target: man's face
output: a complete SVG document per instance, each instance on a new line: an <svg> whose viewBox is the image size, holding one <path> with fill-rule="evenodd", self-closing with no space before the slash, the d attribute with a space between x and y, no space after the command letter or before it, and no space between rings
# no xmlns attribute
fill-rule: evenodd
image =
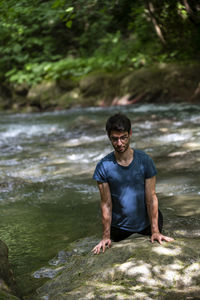
<svg viewBox="0 0 200 300"><path fill-rule="evenodd" d="M109 137L115 151L119 153L123 153L129 148L130 140L132 133L132 131L131 130L129 134L127 131L123 132L115 131L111 131L110 136L111 137Z"/></svg>

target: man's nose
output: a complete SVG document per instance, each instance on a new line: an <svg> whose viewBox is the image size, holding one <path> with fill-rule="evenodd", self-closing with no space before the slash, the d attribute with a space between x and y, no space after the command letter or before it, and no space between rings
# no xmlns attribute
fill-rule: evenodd
<svg viewBox="0 0 200 300"><path fill-rule="evenodd" d="M122 143L120 138L118 138L117 143L117 145L121 145Z"/></svg>

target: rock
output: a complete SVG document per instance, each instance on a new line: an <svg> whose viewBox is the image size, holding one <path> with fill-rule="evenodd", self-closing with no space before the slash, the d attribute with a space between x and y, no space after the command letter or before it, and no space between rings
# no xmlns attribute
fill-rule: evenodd
<svg viewBox="0 0 200 300"><path fill-rule="evenodd" d="M40 84L32 86L29 91L27 97L28 103L31 107L32 106L40 107L42 110L47 109L50 107L52 108L56 106L57 102L57 98L60 94L59 90L56 84L56 82L46 81L45 81Z"/></svg>
<svg viewBox="0 0 200 300"><path fill-rule="evenodd" d="M8 259L8 249L6 245L3 241L0 240L0 300L7 299L19 299L12 295L13 294L17 294L17 290L16 283L13 277L13 273L10 267Z"/></svg>
<svg viewBox="0 0 200 300"><path fill-rule="evenodd" d="M76 103L79 103L81 98L79 89L74 89L74 90L67 92L61 95L61 96L57 98L57 106L58 108L67 109L73 106L76 106Z"/></svg>
<svg viewBox="0 0 200 300"><path fill-rule="evenodd" d="M81 79L79 84L80 88L80 90L85 96L89 96L98 94L102 92L102 85L104 85L105 78L106 77L100 74L96 74L94 75L90 75L86 76Z"/></svg>
<svg viewBox="0 0 200 300"><path fill-rule="evenodd" d="M160 245L157 243L151 244L148 237L146 237L135 234L129 238L118 243L113 243L112 249L106 250L105 254L93 255L90 251L97 241L93 238L84 240L72 245L76 250L73 255L69 257L67 262L63 265L64 270L54 278L45 283L38 291L38 299L59 300L63 300L68 299L72 300L89 299L170 299L199 299L200 291L199 285L200 281L199 242L198 238L188 238L180 237L172 243L164 243Z"/></svg>
<svg viewBox="0 0 200 300"><path fill-rule="evenodd" d="M124 95L128 93L138 95L145 95L142 100L146 102L155 102L182 101L186 101L190 100L191 92L193 92L200 78L198 74L198 70L199 66L175 64L172 63L166 64L161 63L147 68L142 68L133 72L131 72L127 75L123 77L120 88L120 92ZM194 100L198 101L198 96Z"/></svg>
<svg viewBox="0 0 200 300"><path fill-rule="evenodd" d="M0 290L0 300L20 300L20 299L13 295L11 295L11 294Z"/></svg>
<svg viewBox="0 0 200 300"><path fill-rule="evenodd" d="M63 269L61 266L59 269L59 267L55 269L49 268L43 268L45 267L42 268L39 270L33 273L33 277L36 278L54 278L59 272L63 270Z"/></svg>
<svg viewBox="0 0 200 300"><path fill-rule="evenodd" d="M29 88L28 84L24 83L22 84L17 85L13 85L11 86L12 98L12 103L11 107L13 111L18 111L23 108L26 107L27 102L26 97L28 93L29 89Z"/></svg>
<svg viewBox="0 0 200 300"><path fill-rule="evenodd" d="M27 83L23 83L21 84L16 84L11 87L13 94L17 95L26 96L29 90L29 87Z"/></svg>
<svg viewBox="0 0 200 300"><path fill-rule="evenodd" d="M60 89L64 91L70 91L78 87L78 82L74 80L69 77L67 78L61 78L57 80L57 84Z"/></svg>
<svg viewBox="0 0 200 300"><path fill-rule="evenodd" d="M91 105L93 102L93 105L104 102L106 106L107 103L111 104L112 100L118 95L119 91L120 84L121 74L120 75L104 73L98 73L96 74L91 74L86 76L81 79L79 85L81 94L83 98L83 103L86 103L86 105Z"/></svg>
<svg viewBox="0 0 200 300"><path fill-rule="evenodd" d="M11 105L11 102L9 98L0 96L0 111L3 110L1 111L9 109Z"/></svg>
<svg viewBox="0 0 200 300"><path fill-rule="evenodd" d="M102 106L106 107L114 105L132 105L139 102L159 103L178 102L186 102L188 101L196 103L200 102L200 91L199 84L200 80L199 69L199 61L192 63L160 63L134 70L126 70L119 72L114 71L109 73L101 70L86 75L81 77L62 77L55 81L45 81L30 88L25 84L13 86L9 84L0 85L0 110L8 110L30 112L50 110L65 109L79 106L83 107L94 106Z"/></svg>
<svg viewBox="0 0 200 300"><path fill-rule="evenodd" d="M4 99L0 96L0 111L5 109L6 108L6 104Z"/></svg>

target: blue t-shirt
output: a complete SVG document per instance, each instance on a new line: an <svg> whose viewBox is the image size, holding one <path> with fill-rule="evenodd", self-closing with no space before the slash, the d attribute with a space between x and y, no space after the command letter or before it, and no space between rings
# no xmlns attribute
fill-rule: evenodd
<svg viewBox="0 0 200 300"><path fill-rule="evenodd" d="M111 226L119 228L124 230L138 232L144 229L150 224L147 212L145 197L145 180L156 175L157 173L153 160L144 152L140 150L134 150L134 158L129 166L122 166L117 163L114 152L112 152L103 158L97 165L93 177L97 181L102 182L106 182L109 184L112 201L112 221Z"/></svg>

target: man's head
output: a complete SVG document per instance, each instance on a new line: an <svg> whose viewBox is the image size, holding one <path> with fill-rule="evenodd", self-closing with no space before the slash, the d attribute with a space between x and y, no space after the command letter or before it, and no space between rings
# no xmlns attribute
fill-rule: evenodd
<svg viewBox="0 0 200 300"><path fill-rule="evenodd" d="M109 138L114 148L118 153L122 153L126 151L129 147L130 142L130 138L132 134L131 126L131 122L130 121L125 115L119 113L110 117L107 121L106 126L106 130Z"/></svg>

